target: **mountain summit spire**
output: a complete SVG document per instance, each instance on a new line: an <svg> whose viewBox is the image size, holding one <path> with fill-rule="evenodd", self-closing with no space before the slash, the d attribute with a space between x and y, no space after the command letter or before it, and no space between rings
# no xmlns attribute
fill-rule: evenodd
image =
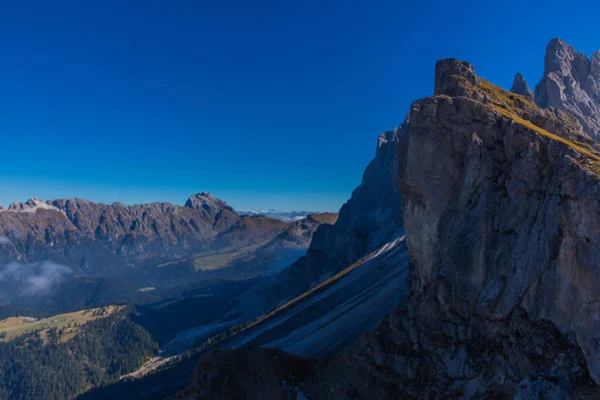
<svg viewBox="0 0 600 400"><path fill-rule="evenodd" d="M535 88L535 103L541 107L555 107L568 112L579 121L588 135L600 142L600 51L596 51L591 58L586 55L577 51L560 39L552 39L547 47L544 62L544 76Z"/></svg>
<svg viewBox="0 0 600 400"><path fill-rule="evenodd" d="M524 96L532 100L534 99L534 93L530 88L527 82L524 78L521 73L517 72L514 79L513 84L510 91L517 94Z"/></svg>

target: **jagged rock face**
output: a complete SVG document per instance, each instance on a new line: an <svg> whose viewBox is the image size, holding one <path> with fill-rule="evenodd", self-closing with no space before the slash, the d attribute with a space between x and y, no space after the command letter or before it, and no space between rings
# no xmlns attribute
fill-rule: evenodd
<svg viewBox="0 0 600 400"><path fill-rule="evenodd" d="M435 69L434 95L438 95L457 96L462 94L463 90L463 86L458 84L457 79L466 80L468 86L477 86L479 83L479 79L475 73L472 65L465 62L454 62L457 60L451 59L445 59L437 63Z"/></svg>
<svg viewBox="0 0 600 400"><path fill-rule="evenodd" d="M412 261L410 294L374 333L362 336L349 351L316 364L302 382L311 399L381 398L511 398L522 399L581 398L597 392L596 382L600 382L600 323L598 318L600 299L600 206L597 200L600 189L600 146L583 133L581 125L566 113L555 109L540 109L525 96L509 93L477 77L471 65L447 58L436 65L435 96L415 102L400 132L395 159L398 163L397 181L403 198L403 219L409 255ZM336 226L318 230L323 233L334 232L340 221L353 221L343 210ZM319 250L328 237L315 235L311 249ZM246 369L245 381L259 369L242 360ZM322 266L332 253L330 246L322 257ZM275 360L264 351L265 363L270 366ZM247 383L236 379L241 394ZM201 387L210 387L210 380L202 379ZM379 194L354 192L366 198ZM341 245L352 238L336 238Z"/></svg>
<svg viewBox="0 0 600 400"><path fill-rule="evenodd" d="M308 360L292 356L276 349L252 349L239 351L223 350L214 350L204 356L194 374L191 385L183 392L172 398L181 400L210 399L228 399L297 400L306 399L304 382L313 373L314 363Z"/></svg>
<svg viewBox="0 0 600 400"><path fill-rule="evenodd" d="M43 202L37 198L24 203L14 203L6 210L0 211L0 235L5 242L0 249L0 259L4 262L12 261L27 262L50 260L66 264L80 272L88 274L123 273L147 261L173 259L203 247L220 233L228 229L241 218L221 200L205 193L191 196L185 207L164 203L157 203L129 206L118 203L109 205L78 199L68 199Z"/></svg>
<svg viewBox="0 0 600 400"><path fill-rule="evenodd" d="M547 45L544 67L544 76L535 89L535 101L541 107L555 107L567 111L578 119L587 134L596 140L600 140L600 51L596 52L591 59L575 50L560 39L554 39Z"/></svg>
<svg viewBox="0 0 600 400"><path fill-rule="evenodd" d="M414 264L412 287L414 294L401 315L412 315L417 324L409 328L411 343L424 344L417 337L427 337L433 329L449 329L445 347L456 346L461 330L482 332L507 320L522 308L531 322L550 321L564 337L570 337L570 346L582 352L592 377L600 383L600 325L596 318L600 296L600 275L597 269L600 255L600 226L598 198L600 187L598 147L589 144L583 148L571 140L581 136L571 131L572 122L567 116L562 120L551 112L536 109L509 97L507 93L482 81L473 86L470 69L455 60L443 60L442 65L458 65L440 86L449 88L448 93L415 102L412 106L406 131L400 145L400 187L405 199L404 216L409 253ZM520 371L509 386L503 386L504 392L514 395L519 378L528 376ZM405 322L395 321L389 329L400 331ZM527 354L509 364L521 362L532 362ZM460 362L476 364L470 356ZM470 97L451 97L461 91ZM555 347L540 339L539 346ZM552 135L540 126L555 128ZM460 74L466 70L468 74L460 79ZM573 379L568 373L562 378Z"/></svg>
<svg viewBox="0 0 600 400"><path fill-rule="evenodd" d="M240 219L238 215L232 207L222 200L214 197L212 194L205 192L201 192L201 193L193 195L186 201L185 207L200 211L202 218L208 221L213 221L213 229L218 232L228 229Z"/></svg>
<svg viewBox="0 0 600 400"><path fill-rule="evenodd" d="M380 135L375 157L365 170L361 185L355 189L349 201L342 206L337 221L333 224L321 224L314 234L307 254L273 279L251 290L240 298L233 312L238 316L249 319L259 316L286 300L301 294L355 262L368 253L403 234L403 225L401 196L397 183L397 145L402 127Z"/></svg>
<svg viewBox="0 0 600 400"><path fill-rule="evenodd" d="M175 398L184 399L225 398L266 399L296 398L298 391L308 399L329 399L333 400L390 398L397 399L549 399L594 398L585 396L597 390L589 378L580 349L576 348L548 322L532 323L518 311L507 321L472 319L465 325L456 324L457 319L450 320L433 298L416 296L409 307L403 307L386 319L376 333L361 336L352 348L337 357L319 361L302 359L271 349L259 349L210 352L201 360L186 390ZM256 392L256 382L263 380L270 390L264 393Z"/></svg>
<svg viewBox="0 0 600 400"><path fill-rule="evenodd" d="M514 79L513 84L510 91L516 94L521 95L531 100L535 99L534 98L534 94L530 88L528 84L524 78L520 73L517 73Z"/></svg>
<svg viewBox="0 0 600 400"><path fill-rule="evenodd" d="M436 70L436 96L414 102L399 139L398 155L398 183L404 199L403 213L408 251L413 263L409 297L372 333L361 337L349 351L318 364L303 382L314 399L379 398L518 398L580 398L598 389L595 382L600 381L600 323L597 318L600 301L600 213L598 199L600 188L600 148L581 133L581 126L565 113L540 109L523 96L509 93L477 77L471 65L453 59L439 61ZM246 378L258 369L249 365ZM211 386L205 378L202 385Z"/></svg>
<svg viewBox="0 0 600 400"><path fill-rule="evenodd" d="M398 162L397 145L403 126L395 130L379 135L375 157L365 170L361 185L355 189L349 201L341 207L337 222L333 225L325 225L315 233L315 238L311 244L310 251L320 253L326 253L328 261L333 264L328 269L334 273L340 268L350 264L359 258L390 240L397 238L399 232L403 232L402 205L402 198L397 186L397 171L395 167Z"/></svg>
<svg viewBox="0 0 600 400"><path fill-rule="evenodd" d="M365 170L361 185L355 189L349 201L341 207L337 222L333 225L323 225L315 234L308 253L308 261L311 271L317 271L322 275L335 273L354 262L367 253L374 250L386 242L397 238L402 231L403 226L401 196L397 186L397 169L398 157L396 152L398 140L402 127L395 130L387 132L379 136L375 157ZM325 265L321 265L323 257L327 260Z"/></svg>

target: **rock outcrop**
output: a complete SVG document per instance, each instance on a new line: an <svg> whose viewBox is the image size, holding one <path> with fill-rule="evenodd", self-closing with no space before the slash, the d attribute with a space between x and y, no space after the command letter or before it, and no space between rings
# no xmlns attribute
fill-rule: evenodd
<svg viewBox="0 0 600 400"><path fill-rule="evenodd" d="M517 73L514 79L513 84L510 91L513 93L521 95L533 101L534 97L534 93L533 93L524 77L519 73Z"/></svg>
<svg viewBox="0 0 600 400"><path fill-rule="evenodd" d="M600 51L595 52L591 58L577 51L560 39L553 39L547 46L544 64L544 74L542 79L536 87L535 94L535 101L541 107L555 107L568 112L578 119L587 134L596 140L600 140Z"/></svg>
<svg viewBox="0 0 600 400"><path fill-rule="evenodd" d="M232 302L230 310L221 321L223 325L237 325L251 323L252 327L237 336L229 345L236 347L253 347L257 346L278 347L299 356L324 357L347 348L356 337L375 328L386 314L390 313L407 293L408 258L404 238L401 197L398 186L398 163L397 146L403 127L379 135L375 157L365 170L361 185L354 191L350 200L341 208L339 216L330 214L312 215L293 224L272 241L258 249L256 254L269 253L272 246L292 248L305 241L313 227L317 228L306 254L281 272L246 292Z"/></svg>
<svg viewBox="0 0 600 400"><path fill-rule="evenodd" d="M592 316L597 314L599 272L593 268L600 250L597 195L600 185L598 145L585 139L577 124L566 114L540 109L524 97L509 93L481 79L474 79L471 65L451 59L438 62L439 95L414 102L400 144L400 187L404 197L404 218L409 254L413 263L410 297L375 332L360 339L354 348L325 369L335 376L329 379L336 384L345 383L347 389L332 398L343 398L349 390L358 391L359 397L375 398L366 382L377 382L378 396L402 393L409 398L473 398L504 397L527 398L533 393L542 398L570 398L593 386L598 377L598 324ZM363 377L354 383L348 377Z"/></svg>
<svg viewBox="0 0 600 400"><path fill-rule="evenodd" d="M188 388L173 399L187 400L204 399L251 399L280 400L284 399L297 400L307 399L304 381L314 373L314 363L309 360L295 357L276 349L256 349L236 351L225 350L213 350L203 357L192 378L192 383ZM249 369L254 373L248 374Z"/></svg>
<svg viewBox="0 0 600 400"><path fill-rule="evenodd" d="M399 189L403 197L403 216L408 252L412 261L409 295L375 332L362 336L347 352L318 363L302 381L303 393L318 399L439 398L481 399L485 398L546 399L592 398L589 394L598 393L600 380L600 323L598 318L600 299L600 202L600 146L586 135L576 117L556 108L540 109L526 97L505 91L476 76L472 65L454 59L441 60L436 67L435 95L415 102L400 132L397 152Z"/></svg>
<svg viewBox="0 0 600 400"><path fill-rule="evenodd" d="M597 314L599 274L594 268L600 244L597 195L600 185L598 146L584 137L568 114L538 108L522 96L511 94L481 79L473 79L472 66L452 59L438 62L440 88L439 95L414 102L400 146L400 187L404 197L404 216L408 250L413 264L410 297L372 334L361 339L335 369L350 369L342 376L351 388L370 398L363 385L374 380L388 396L397 390L412 398L487 398L492 396L526 398L531 392L546 398L569 398L598 379L598 324L592 316ZM354 385L345 376L365 376Z"/></svg>
<svg viewBox="0 0 600 400"><path fill-rule="evenodd" d="M354 263L367 254L396 239L403 234L403 225L401 197L397 182L397 167L398 163L397 146L402 127L392 131L387 132L379 136L375 157L367 167L364 173L361 185L355 189L349 201L342 206L338 217L334 224L321 224L315 232L306 255L272 279L256 287L240 298L232 313L238 318L248 320L259 316L288 300L303 293Z"/></svg>
<svg viewBox="0 0 600 400"><path fill-rule="evenodd" d="M482 101L461 97L435 97L416 102L411 109L407 131L400 149L400 186L405 198L404 213L409 253L414 264L413 291L434 297L440 308L466 320L477 314L499 320L506 319L521 308L532 321L550 320L563 335L574 335L574 343L582 349L593 378L600 382L599 348L595 344L600 338L600 325L589 318L598 312L600 275L593 268L600 253L600 225L597 198L600 187L600 159L597 145L580 143L583 139L573 128L570 120L526 104L522 106L501 89L483 81L477 86L467 85L466 89L480 94ZM442 64L462 64L455 60L442 60ZM439 161L434 164L427 162L433 157Z"/></svg>

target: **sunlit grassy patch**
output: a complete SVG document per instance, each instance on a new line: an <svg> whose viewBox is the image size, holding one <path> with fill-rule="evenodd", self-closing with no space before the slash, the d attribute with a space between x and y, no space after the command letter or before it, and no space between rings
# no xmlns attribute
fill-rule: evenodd
<svg viewBox="0 0 600 400"><path fill-rule="evenodd" d="M589 144L581 142L569 140L563 137L550 132L524 118L525 116L534 112L539 108L529 99L523 96L509 92L485 80L480 80L480 87L488 96L492 103L491 107L505 117L545 137L568 147L580 154L588 158L589 162L581 166L600 177L600 156L595 148Z"/></svg>
<svg viewBox="0 0 600 400"><path fill-rule="evenodd" d="M322 224L333 224L337 221L338 215L336 214L325 212L326 213L316 214L312 214L310 215L313 219Z"/></svg>
<svg viewBox="0 0 600 400"><path fill-rule="evenodd" d="M239 258L247 254L247 250L244 249L240 251L236 251L225 253L219 253L203 255L194 258L193 262L195 270L206 271L210 271L220 269L228 266L234 261Z"/></svg>
<svg viewBox="0 0 600 400"><path fill-rule="evenodd" d="M50 330L56 328L60 333L59 342L64 342L70 339L80 332L82 325L95 319L107 317L115 312L122 310L125 306L107 306L98 308L57 315L46 318L39 319L28 317L13 317L0 321L0 342L12 340L20 335L28 333L39 332L42 339L47 342Z"/></svg>

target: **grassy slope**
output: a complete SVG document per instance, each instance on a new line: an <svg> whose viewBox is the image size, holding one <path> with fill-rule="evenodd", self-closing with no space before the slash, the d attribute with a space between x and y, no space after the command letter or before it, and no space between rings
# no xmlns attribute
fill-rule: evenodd
<svg viewBox="0 0 600 400"><path fill-rule="evenodd" d="M555 134L551 133L517 114L521 108L527 111L531 109L537 109L538 107L525 97L509 92L485 80L481 80L480 88L494 100L493 107L497 112L519 124L547 138L560 143L595 161L600 162L600 157L595 149L587 144L569 140Z"/></svg>
<svg viewBox="0 0 600 400"><path fill-rule="evenodd" d="M40 331L42 338L46 337L49 330L53 328L61 329L65 329L64 333L61 337L61 343L70 339L80 332L82 325L90 321L106 317L117 311L123 310L123 306L110 306L99 308L57 315L42 319L38 319L27 317L13 317L0 321L0 332L6 332L6 337L0 338L0 342L12 340L22 334L35 331Z"/></svg>
<svg viewBox="0 0 600 400"><path fill-rule="evenodd" d="M333 224L337 221L338 215L333 213L325 212L326 213L316 214L310 214L310 218L311 217L318 222L322 224Z"/></svg>
<svg viewBox="0 0 600 400"><path fill-rule="evenodd" d="M194 269L202 271L210 271L223 268L229 266L232 262L251 255L253 251L254 251L261 246L269 242L271 240L267 240L257 244L240 248L227 252L215 252L199 253L195 255L193 259Z"/></svg>

